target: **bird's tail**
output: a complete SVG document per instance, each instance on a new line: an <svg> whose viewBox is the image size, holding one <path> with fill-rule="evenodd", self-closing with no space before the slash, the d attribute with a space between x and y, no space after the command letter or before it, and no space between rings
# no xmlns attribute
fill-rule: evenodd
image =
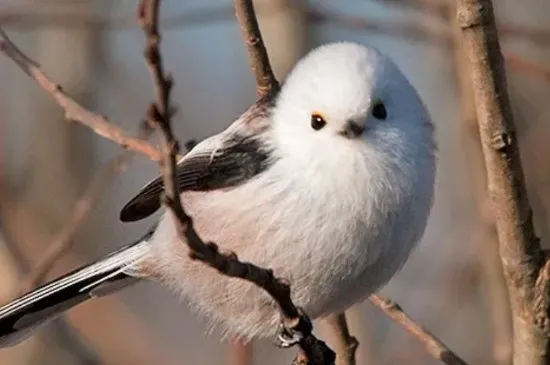
<svg viewBox="0 0 550 365"><path fill-rule="evenodd" d="M136 263L147 257L149 250L148 235L139 241L125 247L87 266L80 268L38 288L16 299L0 308L0 348L14 345L31 336L38 327L56 318L69 309L89 299L99 297L113 293L138 281L137 271L132 269Z"/></svg>

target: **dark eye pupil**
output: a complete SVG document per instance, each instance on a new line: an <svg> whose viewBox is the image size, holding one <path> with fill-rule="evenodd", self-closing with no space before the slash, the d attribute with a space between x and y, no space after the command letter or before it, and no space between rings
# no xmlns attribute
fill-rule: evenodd
<svg viewBox="0 0 550 365"><path fill-rule="evenodd" d="M387 112L385 107L383 103L378 103L373 107L372 112L373 117L374 117L380 120L385 120L387 116Z"/></svg>
<svg viewBox="0 0 550 365"><path fill-rule="evenodd" d="M311 117L311 125L314 130L319 130L323 128L326 124L326 121L319 115L313 114Z"/></svg>

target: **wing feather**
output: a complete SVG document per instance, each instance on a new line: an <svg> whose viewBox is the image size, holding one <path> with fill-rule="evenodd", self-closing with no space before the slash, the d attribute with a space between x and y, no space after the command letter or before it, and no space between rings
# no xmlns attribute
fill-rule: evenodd
<svg viewBox="0 0 550 365"><path fill-rule="evenodd" d="M268 112L269 104L257 104L223 132L207 139L198 144L183 158L179 162L176 169L176 183L180 192L189 191L205 191L235 187L247 181L267 169L274 161L271 146L266 142L265 134L269 127ZM142 188L140 192L124 206L120 213L120 218L123 222L136 221L147 217L156 212L161 206L160 199L163 189L163 182L161 177L157 177Z"/></svg>

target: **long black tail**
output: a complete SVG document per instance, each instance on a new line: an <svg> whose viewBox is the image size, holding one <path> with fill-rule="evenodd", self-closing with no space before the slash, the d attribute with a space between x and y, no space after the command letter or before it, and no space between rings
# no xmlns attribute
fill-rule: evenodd
<svg viewBox="0 0 550 365"><path fill-rule="evenodd" d="M0 348L14 345L31 336L38 327L56 318L69 309L89 299L110 294L138 281L138 277L132 277L132 265L146 257L149 251L149 244L146 237L131 245L125 247L91 264L76 270L54 281L44 285L31 292L24 295L0 308Z"/></svg>

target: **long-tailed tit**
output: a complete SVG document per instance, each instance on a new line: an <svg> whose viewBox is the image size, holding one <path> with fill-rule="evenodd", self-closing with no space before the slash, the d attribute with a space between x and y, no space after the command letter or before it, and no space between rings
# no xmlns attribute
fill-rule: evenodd
<svg viewBox="0 0 550 365"><path fill-rule="evenodd" d="M300 60L287 78L278 94L256 103L224 131L201 142L180 161L177 168L177 182L185 209L194 218L195 228L204 240L217 243L222 249L236 252L240 259L274 270L275 275L290 281L293 301L313 318L343 311L380 288L400 269L423 234L432 204L435 169L433 129L428 113L414 88L394 63L374 49L352 43L334 43L319 47ZM41 287L0 308L0 346L10 345L30 335L35 328L85 300L114 292L141 279L157 280L185 298L190 306L227 334L246 338L275 336L278 328L279 312L272 298L261 289L243 280L225 277L202 263L189 259L187 246L178 238L171 214L164 214L160 220L142 239L100 260ZM134 221L146 218L161 207L162 179L158 178L148 184L121 210L121 221Z"/></svg>

